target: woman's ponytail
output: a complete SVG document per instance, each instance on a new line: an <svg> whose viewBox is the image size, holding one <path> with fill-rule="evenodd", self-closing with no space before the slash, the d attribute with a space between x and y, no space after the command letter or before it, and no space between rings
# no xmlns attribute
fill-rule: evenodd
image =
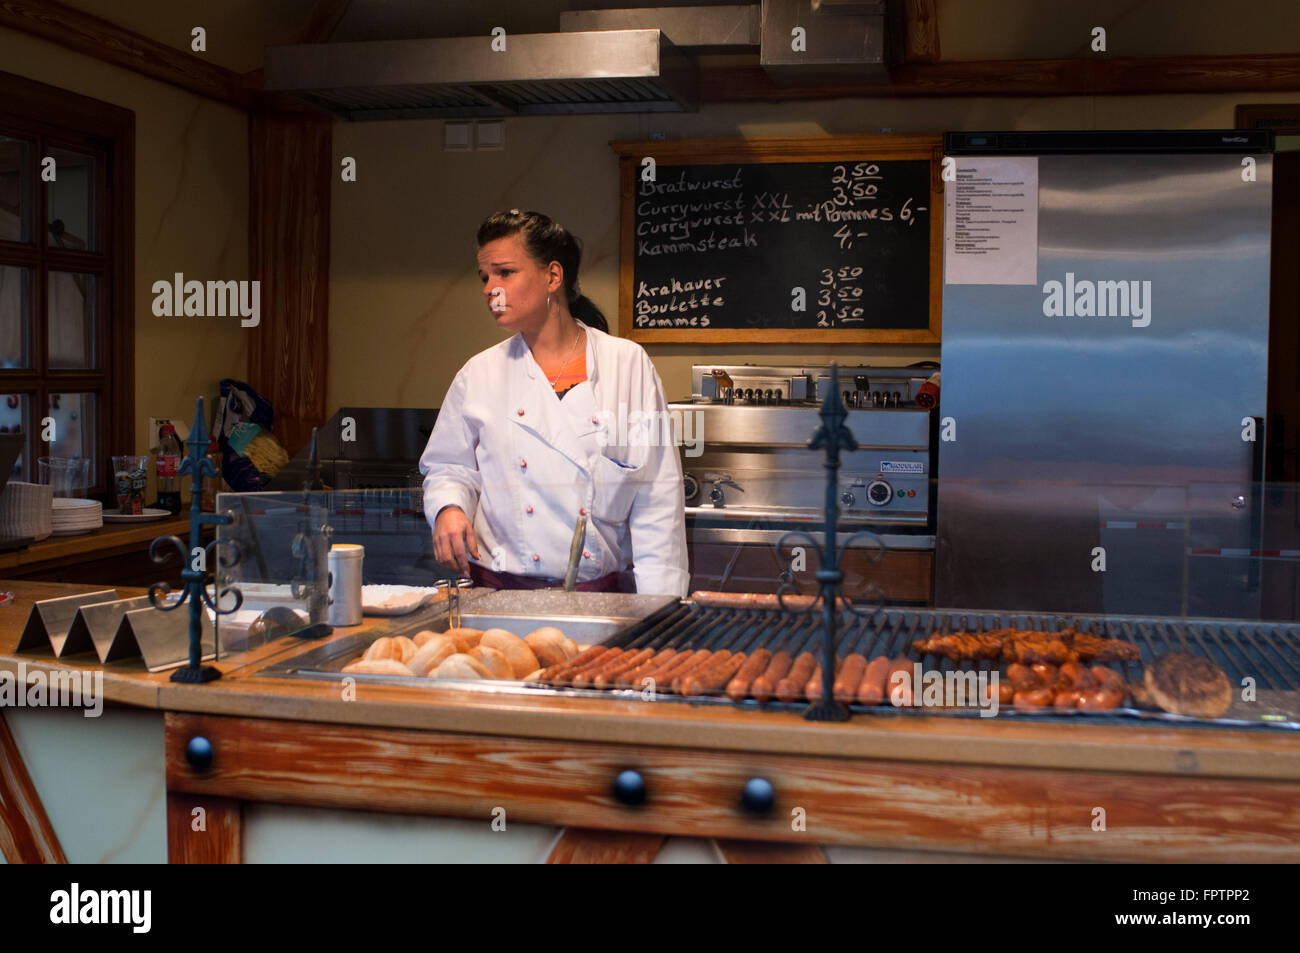
<svg viewBox="0 0 1300 953"><path fill-rule="evenodd" d="M609 332L608 324L604 315L592 301L584 295L580 294L569 300L569 310L573 317L581 321L586 325L605 333Z"/></svg>

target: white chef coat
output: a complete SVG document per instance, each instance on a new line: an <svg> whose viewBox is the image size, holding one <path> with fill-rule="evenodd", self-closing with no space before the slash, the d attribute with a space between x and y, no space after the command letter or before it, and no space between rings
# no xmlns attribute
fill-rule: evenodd
<svg viewBox="0 0 1300 953"><path fill-rule="evenodd" d="M472 522L481 558L475 561L489 570L560 579L566 572L574 528L582 509L588 514L588 525L578 578L582 582L633 566L638 593L687 595L688 581L682 467L667 413L662 383L645 350L637 344L586 326L586 379L559 399L520 333L472 357L457 374L446 395L421 460L426 518L432 527L441 508L458 505Z"/></svg>

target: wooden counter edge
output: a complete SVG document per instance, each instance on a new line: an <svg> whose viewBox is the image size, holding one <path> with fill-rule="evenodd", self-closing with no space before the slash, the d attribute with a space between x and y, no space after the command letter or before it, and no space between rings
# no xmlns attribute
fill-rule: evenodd
<svg viewBox="0 0 1300 953"><path fill-rule="evenodd" d="M434 691L358 685L356 700L344 700L337 685L328 684L277 686L272 679L245 678L237 691L211 691L211 686L163 685L160 706L171 712L384 728L399 728L554 741L593 742L739 752L1014 766L1181 776L1300 780L1300 738L1282 733L1130 726L987 723L983 720L935 716L858 715L845 724L809 723L796 714L666 702L648 703L610 699L528 698L486 698L478 693L444 689Z"/></svg>

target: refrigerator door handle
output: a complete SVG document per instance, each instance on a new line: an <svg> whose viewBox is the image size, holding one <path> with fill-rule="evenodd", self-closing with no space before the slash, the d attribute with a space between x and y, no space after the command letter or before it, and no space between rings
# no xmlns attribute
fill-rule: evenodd
<svg viewBox="0 0 1300 953"><path fill-rule="evenodd" d="M1250 528L1251 550L1258 551L1264 549L1264 542L1262 538L1263 520L1263 486L1266 442L1265 435L1265 422L1263 417L1253 417L1255 425L1255 440L1251 441L1250 494ZM1247 583L1250 590L1257 591L1260 583L1262 557L1248 558L1248 576Z"/></svg>

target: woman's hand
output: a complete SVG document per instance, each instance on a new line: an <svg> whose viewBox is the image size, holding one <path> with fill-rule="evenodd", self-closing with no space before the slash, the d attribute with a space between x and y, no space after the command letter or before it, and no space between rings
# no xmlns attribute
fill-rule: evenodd
<svg viewBox="0 0 1300 953"><path fill-rule="evenodd" d="M463 510L456 506L446 506L436 516L433 534L436 560L446 569L458 571L463 575L469 573L469 555L479 560L479 553L472 525Z"/></svg>

